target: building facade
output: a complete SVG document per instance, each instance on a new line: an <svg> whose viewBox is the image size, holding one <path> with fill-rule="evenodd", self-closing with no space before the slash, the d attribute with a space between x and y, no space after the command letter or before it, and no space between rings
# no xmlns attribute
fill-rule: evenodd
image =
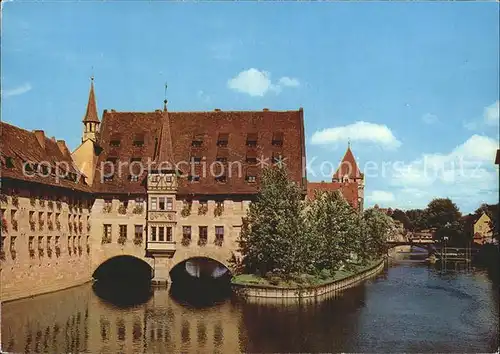
<svg viewBox="0 0 500 354"><path fill-rule="evenodd" d="M96 270L109 259L123 255L139 258L151 266L153 281L170 282L170 272L177 264L194 257L209 257L229 267L231 262L239 260L238 243L242 220L260 188L262 167L284 163L291 179L302 188L304 197L317 189L339 189L353 207L362 211L364 177L359 171L349 146L341 165L330 183L307 183L303 109L288 111L245 111L169 112L166 99L163 109L150 112L123 112L104 110L101 120L98 115L94 85L92 80L84 118L81 144L71 154L63 142L45 137L43 131L29 132L2 122L1 156L2 168L2 234L1 263L2 299L8 300L61 289L89 281ZM60 178L59 165L64 166L65 178Z"/></svg>

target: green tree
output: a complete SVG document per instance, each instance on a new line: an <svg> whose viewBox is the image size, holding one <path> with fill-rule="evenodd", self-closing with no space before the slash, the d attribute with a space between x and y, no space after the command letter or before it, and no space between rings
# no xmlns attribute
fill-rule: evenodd
<svg viewBox="0 0 500 354"><path fill-rule="evenodd" d="M357 258L359 249L359 218L355 210L349 205L338 191L317 191L314 200L309 203L307 210L307 216L310 241L314 243L314 249L315 267L320 271L324 269L335 271L343 266L350 268L351 262Z"/></svg>
<svg viewBox="0 0 500 354"><path fill-rule="evenodd" d="M297 185L289 180L285 167L273 166L263 170L261 188L255 202L251 203L241 232L240 247L243 257L243 264L246 272L263 275L269 272L285 275L296 273L307 272L311 269L313 260L307 257L312 253L312 245L308 241L303 210L301 190Z"/></svg>
<svg viewBox="0 0 500 354"><path fill-rule="evenodd" d="M370 208L365 211L363 215L364 222L363 223L365 227L364 229L365 235L363 239L366 243L367 252L371 259L377 258L386 253L386 243L388 239L394 231L394 223L391 217L390 217L376 208Z"/></svg>
<svg viewBox="0 0 500 354"><path fill-rule="evenodd" d="M436 198L430 202L425 210L428 226L436 229L436 238L441 241L447 235L451 243L464 243L464 239L463 224L461 220L462 215L455 203L454 204L450 198Z"/></svg>
<svg viewBox="0 0 500 354"><path fill-rule="evenodd" d="M390 216L395 220L397 220L401 222L406 230L412 230L413 228L412 222L406 214L406 213L399 209L395 209Z"/></svg>

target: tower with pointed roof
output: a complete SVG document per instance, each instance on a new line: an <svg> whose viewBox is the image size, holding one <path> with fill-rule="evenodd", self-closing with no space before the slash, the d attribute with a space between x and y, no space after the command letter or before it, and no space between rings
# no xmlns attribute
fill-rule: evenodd
<svg viewBox="0 0 500 354"><path fill-rule="evenodd" d="M347 149L341 162L338 168L332 177L332 182L336 182L344 184L355 183L357 184L358 194L358 202L359 210L362 211L363 209L364 197L364 174L360 172L360 171L355 158L351 150L350 142L349 141Z"/></svg>
<svg viewBox="0 0 500 354"><path fill-rule="evenodd" d="M84 130L82 138L82 142L85 142L87 140L91 140L97 143L97 135L99 131L100 121L98 117L97 109L94 90L94 79L95 78L91 77L91 84L87 106L85 115L82 121L84 125Z"/></svg>

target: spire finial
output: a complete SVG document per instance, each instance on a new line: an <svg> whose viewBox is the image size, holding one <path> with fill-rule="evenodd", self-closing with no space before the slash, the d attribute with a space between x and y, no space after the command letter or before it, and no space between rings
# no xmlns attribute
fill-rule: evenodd
<svg viewBox="0 0 500 354"><path fill-rule="evenodd" d="M168 110L167 109L168 100L167 99L167 86L168 88L167 82L165 82L165 86L163 87L165 87L164 100L164 111Z"/></svg>
<svg viewBox="0 0 500 354"><path fill-rule="evenodd" d="M350 148L351 142L350 136L348 139L348 148Z"/></svg>

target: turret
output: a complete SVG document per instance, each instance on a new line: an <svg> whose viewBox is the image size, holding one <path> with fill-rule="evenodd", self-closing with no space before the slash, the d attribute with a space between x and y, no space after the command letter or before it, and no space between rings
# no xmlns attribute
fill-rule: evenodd
<svg viewBox="0 0 500 354"><path fill-rule="evenodd" d="M83 120L84 128L83 136L82 139L82 143L89 139L95 142L97 141L97 135L99 131L100 122L98 117L95 97L94 90L94 79L95 78L91 77L91 84L87 106L86 113Z"/></svg>

